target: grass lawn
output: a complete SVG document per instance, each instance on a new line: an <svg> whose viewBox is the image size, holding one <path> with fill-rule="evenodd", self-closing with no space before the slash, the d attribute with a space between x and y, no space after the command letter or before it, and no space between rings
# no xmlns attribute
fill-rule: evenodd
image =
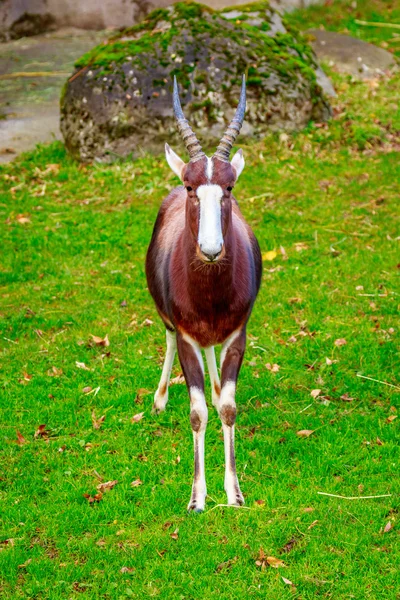
<svg viewBox="0 0 400 600"><path fill-rule="evenodd" d="M247 508L224 508L223 445L220 421L211 406L206 440L207 506L203 514L186 514L192 478L192 442L187 391L182 383L171 385L168 409L158 417L151 414L152 395L157 387L164 351L164 332L146 288L143 261L161 199L178 183L161 156L111 165L80 166L69 159L61 143L39 148L0 169L0 220L2 248L0 262L0 599L47 599L204 598L398 599L399 505L398 403L399 397L399 238L400 148L399 75L371 83L355 83L332 72L338 97L334 102L335 116L328 125L312 124L300 134L275 136L243 146L247 165L234 191L259 240L265 258L262 288L249 325L248 347L238 384L237 464ZM116 481L115 486L94 501L100 482ZM317 492L349 497L391 495L380 498L350 500L321 495ZM267 557L278 559L278 568L270 567ZM297 435L300 430L314 431L307 437Z"/></svg>

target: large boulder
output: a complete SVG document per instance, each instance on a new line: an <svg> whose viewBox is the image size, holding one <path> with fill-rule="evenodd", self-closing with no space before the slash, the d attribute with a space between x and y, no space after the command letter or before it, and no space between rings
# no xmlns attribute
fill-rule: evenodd
<svg viewBox="0 0 400 600"><path fill-rule="evenodd" d="M65 85L61 99L61 129L68 150L81 161L106 160L136 152L142 149L159 152L166 140L174 142L177 138L171 103L172 79L175 73L181 86L181 102L186 115L202 140L215 142L222 134L236 107L242 74L247 72L247 112L242 134L261 135L270 130L295 130L304 127L311 118L320 121L329 118L330 108L316 77L317 64L311 49L299 33L286 25L279 14L265 2L217 11L196 3L178 3L170 7L153 11L142 23L125 30L83 56L75 65L76 69Z"/></svg>

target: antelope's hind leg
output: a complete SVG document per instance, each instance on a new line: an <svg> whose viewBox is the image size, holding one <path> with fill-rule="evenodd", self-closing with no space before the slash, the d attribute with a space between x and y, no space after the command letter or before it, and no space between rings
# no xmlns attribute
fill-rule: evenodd
<svg viewBox="0 0 400 600"><path fill-rule="evenodd" d="M204 454L205 435L208 418L208 411L205 399L204 390L204 367L200 348L198 344L188 336L184 335L178 334L177 339L178 353L190 398L190 420L193 434L194 450L194 477L191 496L188 506L188 511L203 512L207 493L206 487Z"/></svg>
<svg viewBox="0 0 400 600"><path fill-rule="evenodd" d="M224 485L228 500L228 504L239 506L244 504L244 499L240 489L236 471L236 464L234 446L234 441L236 414L236 404L235 400L236 384L244 354L246 341L246 334L245 329L235 332L229 337L223 345L221 355L221 392L218 410L222 423L224 439L225 461L225 480Z"/></svg>
<svg viewBox="0 0 400 600"><path fill-rule="evenodd" d="M158 413L164 410L168 401L168 387L172 368L176 351L176 333L172 332L167 329L166 332L166 353L163 367L160 381L156 392L154 398L153 410Z"/></svg>

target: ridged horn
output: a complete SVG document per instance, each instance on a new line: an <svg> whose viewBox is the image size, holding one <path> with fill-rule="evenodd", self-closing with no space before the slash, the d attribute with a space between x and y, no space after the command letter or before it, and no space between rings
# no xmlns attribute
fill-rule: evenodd
<svg viewBox="0 0 400 600"><path fill-rule="evenodd" d="M223 136L214 155L217 158L225 162L229 162L230 152L243 123L246 107L246 88L245 75L243 75L239 103L234 116Z"/></svg>
<svg viewBox="0 0 400 600"><path fill-rule="evenodd" d="M195 133L193 131L183 113L180 101L176 76L174 76L173 95L173 108L175 117L177 121L178 129L190 156L190 161L194 162L204 157L205 155L197 138Z"/></svg>

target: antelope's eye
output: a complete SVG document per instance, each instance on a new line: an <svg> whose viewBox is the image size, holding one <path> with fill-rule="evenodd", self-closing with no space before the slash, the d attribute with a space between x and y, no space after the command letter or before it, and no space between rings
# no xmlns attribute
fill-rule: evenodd
<svg viewBox="0 0 400 600"><path fill-rule="evenodd" d="M228 192L231 192L233 188L231 187L233 186L229 186L226 188Z"/></svg>
<svg viewBox="0 0 400 600"><path fill-rule="evenodd" d="M191 192L193 188L191 186L187 186L186 188L188 192Z"/></svg>

